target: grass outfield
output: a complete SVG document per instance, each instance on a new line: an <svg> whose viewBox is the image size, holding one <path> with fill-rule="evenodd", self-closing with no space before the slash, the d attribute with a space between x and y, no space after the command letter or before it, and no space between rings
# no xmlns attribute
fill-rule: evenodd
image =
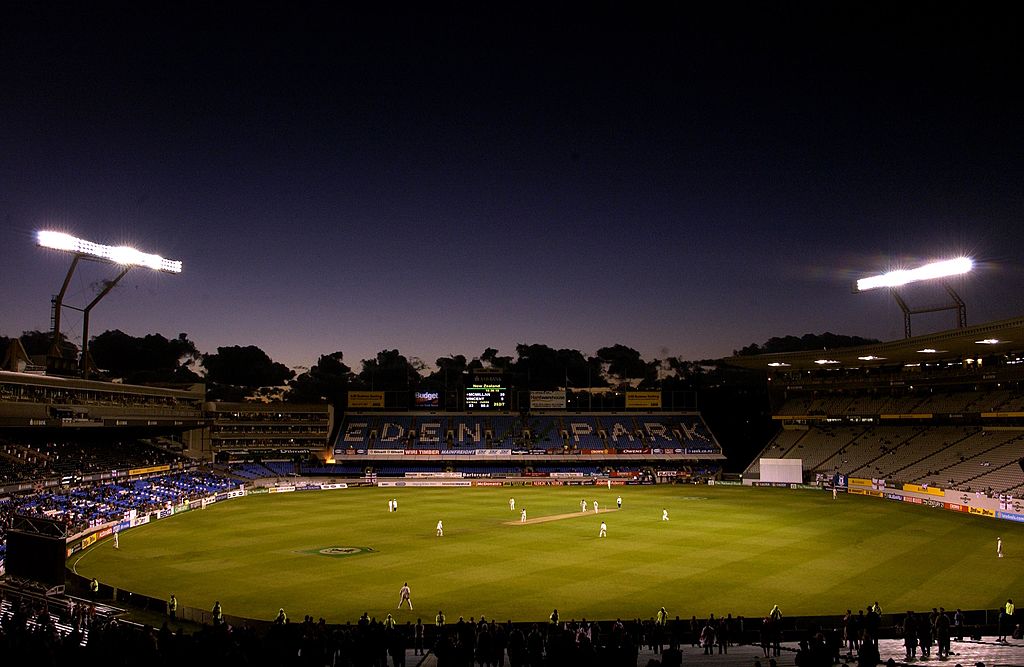
<svg viewBox="0 0 1024 667"><path fill-rule="evenodd" d="M786 615L834 614L878 600L885 612L934 607L996 608L1008 597L1024 597L1024 525L869 498L808 491L751 488L662 485L653 487L362 488L245 497L169 518L122 533L117 552L109 539L68 561L78 573L113 586L164 599L173 591L183 605L209 609L218 598L227 614L271 620L282 605L295 618L308 613L335 622L354 620L365 611L378 618L395 611L402 582L409 581L415 610L397 612L397 620L431 619L441 608L452 622L460 616L543 621L556 606L563 619L649 617L663 604L673 616L724 614L763 616L777 602ZM610 509L621 492L622 511L579 514L581 497ZM374 550L341 557L319 554L326 547L365 547ZM530 519L568 515L561 519L519 525L519 509L525 507ZM1005 558L995 558L996 536L1003 536ZM399 499L399 512L387 512L387 498ZM600 519L607 521L608 538L598 539ZM445 536L435 537L436 520L444 519ZM516 498L517 512L509 511L508 496ZM661 521L662 508L669 509L670 521Z"/></svg>

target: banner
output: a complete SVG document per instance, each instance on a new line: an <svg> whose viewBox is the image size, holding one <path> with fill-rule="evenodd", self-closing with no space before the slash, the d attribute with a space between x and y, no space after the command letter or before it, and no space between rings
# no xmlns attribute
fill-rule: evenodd
<svg viewBox="0 0 1024 667"><path fill-rule="evenodd" d="M507 449L482 448L475 450L477 455L487 457L489 456L508 457L512 455L512 449Z"/></svg>
<svg viewBox="0 0 1024 667"><path fill-rule="evenodd" d="M931 495L944 496L945 492L942 488L931 487L927 485L907 484L903 484L903 490L911 492L924 493Z"/></svg>
<svg viewBox="0 0 1024 667"><path fill-rule="evenodd" d="M662 407L662 397L660 391L637 391L633 392L626 392L626 408L641 408L646 409Z"/></svg>
<svg viewBox="0 0 1024 667"><path fill-rule="evenodd" d="M141 468L130 469L128 472L128 476L140 475L158 472L165 472L170 470L170 466L166 464L164 465L160 465Z"/></svg>
<svg viewBox="0 0 1024 667"><path fill-rule="evenodd" d="M474 483L470 480L418 480L411 479L407 479L391 481L391 480L378 481L377 486L380 487L470 487Z"/></svg>
<svg viewBox="0 0 1024 667"><path fill-rule="evenodd" d="M384 391L350 391L347 396L347 404L349 408L384 408Z"/></svg>
<svg viewBox="0 0 1024 667"><path fill-rule="evenodd" d="M530 409L566 409L566 393L563 391L532 391L529 393Z"/></svg>

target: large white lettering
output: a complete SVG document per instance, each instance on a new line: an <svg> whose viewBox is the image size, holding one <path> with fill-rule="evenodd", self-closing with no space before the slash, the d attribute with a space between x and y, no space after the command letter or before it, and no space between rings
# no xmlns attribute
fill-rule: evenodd
<svg viewBox="0 0 1024 667"><path fill-rule="evenodd" d="M424 422L419 425L420 431L420 441L427 443L436 443L440 442L439 432L442 425L438 422Z"/></svg>
<svg viewBox="0 0 1024 667"><path fill-rule="evenodd" d="M457 441L462 442L466 440L466 436L469 436L469 440L477 444L481 443L481 424L477 422L473 424L473 431L465 422L460 422L458 426L458 432L456 438Z"/></svg>
<svg viewBox="0 0 1024 667"><path fill-rule="evenodd" d="M609 434L613 441L618 442L620 438L625 438L630 442L634 442L635 439L631 431L626 426L619 422L615 422Z"/></svg>
<svg viewBox="0 0 1024 667"><path fill-rule="evenodd" d="M401 425L385 422L380 433L379 442L395 442L404 436L405 430ZM394 430L394 435L389 434L393 428Z"/></svg>
<svg viewBox="0 0 1024 667"><path fill-rule="evenodd" d="M672 440L667 434L668 429L666 425L661 423L643 422L644 429L652 441L659 439L670 441Z"/></svg>
<svg viewBox="0 0 1024 667"><path fill-rule="evenodd" d="M572 422L570 424L570 429L574 441L579 443L581 435L591 435L594 431L593 427L588 423Z"/></svg>
<svg viewBox="0 0 1024 667"><path fill-rule="evenodd" d="M679 423L680 431L684 438L691 441L699 439L704 440L698 432L698 427L696 423L689 427L684 423Z"/></svg>
<svg viewBox="0 0 1024 667"><path fill-rule="evenodd" d="M347 428L344 437L344 442L362 442L365 438L365 430L368 426L368 422L361 422L357 423L350 423Z"/></svg>

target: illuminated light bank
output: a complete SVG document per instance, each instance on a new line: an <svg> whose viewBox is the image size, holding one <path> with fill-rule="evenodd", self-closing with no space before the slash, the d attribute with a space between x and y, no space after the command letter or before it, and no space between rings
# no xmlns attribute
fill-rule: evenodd
<svg viewBox="0 0 1024 667"><path fill-rule="evenodd" d="M61 232L47 231L38 231L37 236L37 242L39 246L104 260L124 266L140 266L167 273L182 273L182 261L166 259L158 255L145 253L129 246L109 246L77 238Z"/></svg>
<svg viewBox="0 0 1024 667"><path fill-rule="evenodd" d="M965 274L973 269L973 260L965 257L955 258L955 259L933 262L914 269L902 269L857 280L856 285L858 291L887 287L899 287L911 283L927 280L938 279Z"/></svg>

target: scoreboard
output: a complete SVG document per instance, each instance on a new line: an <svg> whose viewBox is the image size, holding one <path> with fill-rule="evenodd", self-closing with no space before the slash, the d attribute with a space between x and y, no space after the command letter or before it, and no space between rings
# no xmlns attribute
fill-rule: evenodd
<svg viewBox="0 0 1024 667"><path fill-rule="evenodd" d="M485 384L475 384L465 390L465 406L467 410L472 410L476 409L485 410L502 410L507 409L507 388L499 385Z"/></svg>

